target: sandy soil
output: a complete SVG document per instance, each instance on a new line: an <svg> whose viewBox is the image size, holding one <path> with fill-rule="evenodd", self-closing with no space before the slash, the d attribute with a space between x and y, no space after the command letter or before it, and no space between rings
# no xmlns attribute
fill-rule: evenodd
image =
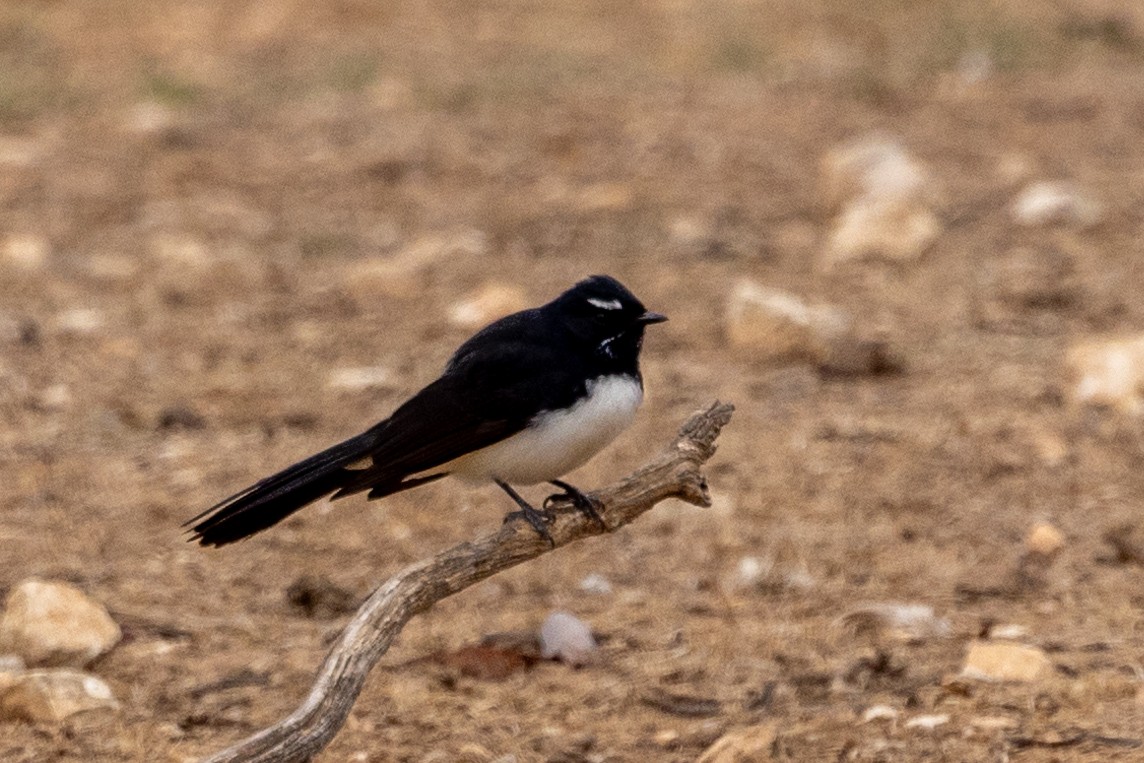
<svg viewBox="0 0 1144 763"><path fill-rule="evenodd" d="M1144 325L1141 184L1144 174L1144 18L1130 3L1062 2L1033 12L1020 3L794 3L497 3L76 2L0 8L0 218L8 244L0 264L0 586L34 575L71 580L105 603L125 628L125 642L92 666L122 700L119 713L78 716L57 729L0 724L0 758L10 761L187 760L217 749L283 715L299 700L346 614L298 609L286 591L305 575L362 596L399 567L496 525L508 507L499 491L440 483L373 505L357 499L308 509L272 532L216 552L185 544L179 524L227 493L373 422L434 375L468 330L449 324L448 309L486 282L517 284L539 303L588 272L612 272L671 321L649 335L644 362L649 398L632 432L572 480L596 486L634 469L693 410L718 397L739 407L710 471L716 506L706 511L665 505L629 529L543 558L448 600L407 627L322 761L691 761L727 730L773 722L776 760L953 761L1143 760L1144 569L1106 543L1106 533L1139 522L1144 432L1137 419L1071 407L1063 351L1077 337L1137 331ZM818 196L818 161L834 144L878 130L898 137L941 178L944 233L922 259L908 264L860 263L823 273L815 262L832 219ZM835 377L804 364L772 365L727 346L720 317L736 281L745 277L850 311L863 331L886 339L905 364L900 375ZM424 658L476 643L486 634L534 628L555 608L572 610L606 638L598 662L579 671L547 662L493 681ZM1016 625L1053 660L1054 675L1032 684L953 683L969 643L995 624ZM1007 209L1022 181L1073 178L1104 202L1104 221L1087 231L1017 227ZM908 640L856 631L844 617L867 602L927 604L951 624L948 636ZM1016 299L1003 274L1014 258L1043 256L1060 266L1042 277L1059 299ZM1059 526L1068 542L1049 568L1025 575L1022 539L1038 520ZM327 384L334 370L384 366L389 384L348 392ZM407 278L379 272L376 262L445 249ZM742 558L758 557L766 574L751 588L733 584ZM872 705L896 708L897 721L862 721ZM580 589L593 572L611 582L608 595ZM949 716L931 731L906 724L928 714Z"/></svg>

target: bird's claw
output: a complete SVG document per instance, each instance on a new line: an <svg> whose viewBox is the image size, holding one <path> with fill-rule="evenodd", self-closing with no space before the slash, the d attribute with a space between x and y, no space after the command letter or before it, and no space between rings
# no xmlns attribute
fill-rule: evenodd
<svg viewBox="0 0 1144 763"><path fill-rule="evenodd" d="M523 519L529 523L538 535L554 548L555 544L547 525L555 521L555 517L546 510L537 510L533 508L525 508L522 505L521 510L512 512L505 516L504 523L506 524L516 519Z"/></svg>
<svg viewBox="0 0 1144 763"><path fill-rule="evenodd" d="M590 518L603 528L608 528L599 511L603 506L600 502L567 483L559 481L552 481L554 485L561 488L563 492L550 495L545 500L543 506L546 511L552 503L563 502L569 503L576 509Z"/></svg>

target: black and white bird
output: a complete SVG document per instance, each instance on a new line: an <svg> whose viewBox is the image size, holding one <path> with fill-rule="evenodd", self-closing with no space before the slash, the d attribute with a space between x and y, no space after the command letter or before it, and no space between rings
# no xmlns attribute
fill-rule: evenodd
<svg viewBox="0 0 1144 763"><path fill-rule="evenodd" d="M442 375L370 429L264 479L226 499L189 521L193 539L206 546L223 546L267 529L310 503L331 494L334 499L366 491L371 501L450 475L472 482L491 481L500 486L521 509L508 516L522 516L550 543L545 514L531 506L511 486L548 482L564 491L557 495L598 520L595 504L588 497L559 478L589 460L630 425L644 394L638 360L646 326L666 320L665 315L648 311L632 293L613 277L598 275L583 280L547 304L507 316L479 331L455 352Z"/></svg>

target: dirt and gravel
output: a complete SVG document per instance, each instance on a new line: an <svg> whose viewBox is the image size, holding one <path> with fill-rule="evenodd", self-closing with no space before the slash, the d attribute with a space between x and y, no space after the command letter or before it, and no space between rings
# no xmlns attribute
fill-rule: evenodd
<svg viewBox="0 0 1144 763"><path fill-rule="evenodd" d="M0 587L34 576L71 581L108 606L126 638L89 668L113 687L121 709L76 716L57 727L0 721L0 760L186 761L218 749L292 710L354 603L399 567L495 526L509 507L500 491L440 482L377 504L355 499L310 508L271 532L218 551L186 544L180 523L251 481L370 424L431 378L470 330L450 323L449 309L488 283L514 285L538 303L592 272L611 272L672 321L649 332L643 367L649 396L631 433L570 479L587 488L624 476L668 440L688 413L716 398L738 406L709 470L714 507L662 506L624 531L548 555L450 599L410 624L374 675L323 761L692 761L725 733L762 724L774 760L1144 761L1143 427L1132 415L1074 406L1064 356L1071 341L1144 329L1144 15L1130 2L901 2L372 3L79 1L4 5L0 18ZM834 215L822 202L818 163L834 145L875 132L898 139L936 177L942 232L920 259L819 267ZM846 311L897 358L893 374L835 374L805 362L771 363L725 341L725 303L743 277ZM579 670L547 661L492 677L472 677L449 656L491 634L535 629L553 609L574 612L602 637L598 659ZM1090 226L1020 227L1009 206L1026 181L1073 180L1101 201L1100 221ZM1053 669L1032 682L985 682L957 677L970 644L1000 633L1046 653ZM902 634L863 607L892 604L932 606L931 626ZM1025 538L1038 522L1060 529L1064 547L1033 564Z"/></svg>

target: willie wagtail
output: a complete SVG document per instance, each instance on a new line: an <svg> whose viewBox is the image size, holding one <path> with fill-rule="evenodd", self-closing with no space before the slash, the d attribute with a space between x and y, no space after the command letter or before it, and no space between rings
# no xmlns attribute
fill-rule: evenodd
<svg viewBox="0 0 1144 763"><path fill-rule="evenodd" d="M478 332L455 352L441 376L367 431L310 457L221 501L187 523L199 544L216 547L242 539L274 525L311 502L331 494L334 499L366 491L372 501L452 474L470 481L492 480L514 500L523 516L541 536L551 541L542 512L530 506L511 486L548 482L564 491L549 498L561 498L600 521L590 498L559 478L588 460L629 426L644 394L638 360L646 325L666 321L665 315L647 311L637 298L615 278L599 275L585 279L545 305L506 316Z"/></svg>

